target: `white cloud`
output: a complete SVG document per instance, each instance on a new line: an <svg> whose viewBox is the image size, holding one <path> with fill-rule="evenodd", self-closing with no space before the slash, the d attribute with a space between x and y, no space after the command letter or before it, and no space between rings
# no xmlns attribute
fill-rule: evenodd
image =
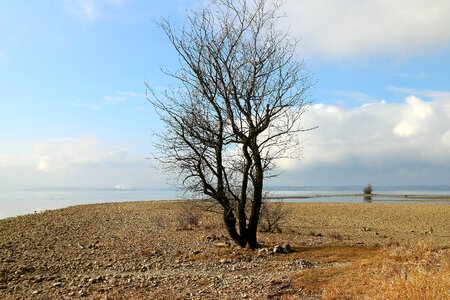
<svg viewBox="0 0 450 300"><path fill-rule="evenodd" d="M418 185L422 184L435 185L450 185L450 93L434 91L417 91L414 95L405 96L400 103L387 103L383 101L368 103L352 108L339 107L335 105L319 104L312 105L303 117L301 125L305 128L320 126L317 130L301 133L303 155L300 160L284 160L279 163L283 172L280 178L273 180L272 185L363 185L371 182L377 185Z"/></svg>
<svg viewBox="0 0 450 300"><path fill-rule="evenodd" d="M127 158L127 148L123 145L110 145L102 143L95 137L81 137L79 138L49 138L35 143L33 147L33 155L37 161L36 170L47 172L55 172L69 169L75 166L86 164L106 163L115 163L126 162Z"/></svg>
<svg viewBox="0 0 450 300"><path fill-rule="evenodd" d="M131 97L145 98L146 96L145 94L141 93L131 92L127 92L122 91L118 92L118 94Z"/></svg>
<svg viewBox="0 0 450 300"><path fill-rule="evenodd" d="M450 130L447 130L443 135L442 133L441 140L444 144L445 144L450 146Z"/></svg>
<svg viewBox="0 0 450 300"><path fill-rule="evenodd" d="M139 187L164 187L165 177L155 171L152 167L152 162L146 159L144 155L131 155L129 145L109 143L96 137L90 136L72 137L47 138L31 142L18 142L0 143L0 189L28 188L33 187L106 187L112 188L116 186Z"/></svg>
<svg viewBox="0 0 450 300"><path fill-rule="evenodd" d="M306 52L302 54L314 56L318 55L333 58L343 58L355 56L365 56L375 54L400 56L420 54L429 51L435 51L443 47L449 47L450 41L450 2L446 0L423 1L419 0L320 0L288 0L286 4L287 21L291 31L302 40L300 50Z"/></svg>
<svg viewBox="0 0 450 300"><path fill-rule="evenodd" d="M30 147L29 143L21 142L12 142L0 141L0 169L4 168L17 167L22 167L29 166L33 164L33 160L30 156L25 154L23 149Z"/></svg>
<svg viewBox="0 0 450 300"><path fill-rule="evenodd" d="M408 137L427 130L428 118L432 117L434 113L431 103L427 103L418 98L414 96L410 96L406 98L406 104L401 113L402 117L398 124L394 127L393 132L397 135L401 137Z"/></svg>
<svg viewBox="0 0 450 300"><path fill-rule="evenodd" d="M304 116L302 122L304 128L319 126L319 128L310 132L302 133L303 145L303 156L301 160L287 160L282 162L281 167L285 170L301 170L359 163L366 164L378 168L386 168L390 165L401 163L419 163L431 166L435 164L442 164L450 167L450 112L450 96L445 93L434 92L436 96L429 101L425 101L416 96L407 96L402 103L394 103L378 102L365 104L355 108L348 109L332 105L314 104Z"/></svg>

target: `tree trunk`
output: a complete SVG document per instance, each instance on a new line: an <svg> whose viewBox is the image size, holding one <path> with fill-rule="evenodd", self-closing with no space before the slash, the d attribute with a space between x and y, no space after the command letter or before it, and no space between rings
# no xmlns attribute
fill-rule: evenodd
<svg viewBox="0 0 450 300"><path fill-rule="evenodd" d="M248 145L246 141L243 146L243 153L245 158L245 162L243 170L241 191L238 208L239 230L241 236L247 241L247 215L246 211L247 199L247 195L249 175L250 168L252 163L250 154L248 152Z"/></svg>
<svg viewBox="0 0 450 300"><path fill-rule="evenodd" d="M260 246L257 240L257 230L259 221L262 202L263 180L263 170L260 156L256 145L256 141L254 141L253 146L253 158L255 166L255 170L254 181L253 186L254 186L252 207L247 230L247 241L250 248L255 249Z"/></svg>
<svg viewBox="0 0 450 300"><path fill-rule="evenodd" d="M246 246L248 242L245 238L245 237L239 234L236 229L236 219L231 209L229 208L224 208L223 218L224 220L225 225L229 235L239 246L244 247Z"/></svg>
<svg viewBox="0 0 450 300"><path fill-rule="evenodd" d="M247 229L246 234L247 232L246 239L248 243L248 244L251 249L256 249L260 246L258 242L257 241L257 231L260 214L261 205L262 201L262 192L256 192L255 190L252 206L251 212Z"/></svg>

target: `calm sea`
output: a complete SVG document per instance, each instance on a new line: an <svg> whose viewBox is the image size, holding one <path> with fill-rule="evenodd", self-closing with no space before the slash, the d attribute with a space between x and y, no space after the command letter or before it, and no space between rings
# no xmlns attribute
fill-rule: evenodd
<svg viewBox="0 0 450 300"><path fill-rule="evenodd" d="M42 211L83 204L152 200L169 200L180 199L180 195L175 190L52 190L41 189L37 190L26 190L0 191L0 219ZM414 200L403 197L404 195L450 195L450 186L441 186L437 187L381 187L373 191L378 194L389 194L398 195L398 197L374 197L368 200L361 197L343 196L335 196L333 195L354 194L360 194L362 190L355 187L309 187L301 189L285 188L273 188L269 196L294 197L282 201L297 202L348 202L361 203L365 202L380 203L421 203L421 200L427 200L426 196L422 199ZM427 201L427 203L450 203L447 199L446 201ZM301 197L312 197L310 198L295 198L296 196Z"/></svg>
<svg viewBox="0 0 450 300"><path fill-rule="evenodd" d="M70 206L83 204L102 203L130 201L155 200L171 200L179 198L177 191L167 190L45 190L41 189L39 190L16 190L6 191L0 190L0 219L47 210L56 209Z"/></svg>

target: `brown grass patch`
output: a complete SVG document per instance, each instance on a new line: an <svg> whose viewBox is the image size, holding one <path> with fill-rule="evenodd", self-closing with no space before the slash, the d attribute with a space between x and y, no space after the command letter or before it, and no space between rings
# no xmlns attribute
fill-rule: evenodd
<svg viewBox="0 0 450 300"><path fill-rule="evenodd" d="M294 249L296 252L290 256L305 259L311 261L322 263L331 263L335 262L342 263L352 262L372 257L380 252L380 248L355 247L337 246L324 246L322 247L295 247Z"/></svg>
<svg viewBox="0 0 450 300"><path fill-rule="evenodd" d="M294 256L318 263L327 264L337 264L332 266L314 269L307 269L293 275L292 278L294 281L294 287L302 290L308 294L316 295L323 293L321 292L341 277L346 277L355 267L356 263L370 259L376 256L381 250L377 248L350 247L336 246L334 247L317 247L307 248L309 247L296 248L297 252L290 256Z"/></svg>
<svg viewBox="0 0 450 300"><path fill-rule="evenodd" d="M293 277L295 287L314 295L322 295L323 299L426 299L450 299L450 249L440 249L429 243L420 243L414 246L400 246L377 249L342 247L316 248L303 251L303 257L309 260L325 263L334 262L343 262L348 264L340 264L329 267L305 270L294 275Z"/></svg>

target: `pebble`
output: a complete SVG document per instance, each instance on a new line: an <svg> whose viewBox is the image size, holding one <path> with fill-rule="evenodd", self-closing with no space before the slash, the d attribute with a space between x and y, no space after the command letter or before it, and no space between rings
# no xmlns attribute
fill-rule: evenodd
<svg viewBox="0 0 450 300"><path fill-rule="evenodd" d="M223 258L219 260L219 263L223 264L227 264L232 262L232 260L227 258Z"/></svg>

